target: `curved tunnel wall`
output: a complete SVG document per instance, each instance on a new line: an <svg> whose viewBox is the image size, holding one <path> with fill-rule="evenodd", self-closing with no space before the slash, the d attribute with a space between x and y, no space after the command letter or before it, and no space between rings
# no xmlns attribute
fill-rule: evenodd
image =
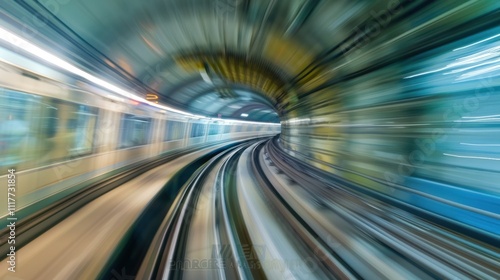
<svg viewBox="0 0 500 280"><path fill-rule="evenodd" d="M282 122L281 144L289 154L318 168L377 193L457 221L461 224L496 235L500 234L498 175L500 171L500 115L499 72L498 68L500 28L495 27L495 5L487 5L486 1L478 5L444 12L438 5L404 18L396 24L385 27L381 19L372 22L371 32L358 31L359 40L347 50L340 46L336 59L332 60L334 80L299 98L296 104L290 107ZM389 25L392 16L386 11L375 11L374 15L380 14Z"/></svg>

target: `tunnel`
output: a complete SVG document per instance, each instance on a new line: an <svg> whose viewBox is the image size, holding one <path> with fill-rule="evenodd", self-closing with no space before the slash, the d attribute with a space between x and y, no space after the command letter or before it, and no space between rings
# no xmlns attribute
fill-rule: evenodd
<svg viewBox="0 0 500 280"><path fill-rule="evenodd" d="M142 0L13 0L0 3L0 153L1 279L457 279L500 279L500 4L498 0Z"/></svg>

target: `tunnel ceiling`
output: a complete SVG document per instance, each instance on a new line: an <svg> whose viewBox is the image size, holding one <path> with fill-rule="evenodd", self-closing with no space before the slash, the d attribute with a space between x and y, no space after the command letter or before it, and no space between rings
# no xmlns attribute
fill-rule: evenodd
<svg viewBox="0 0 500 280"><path fill-rule="evenodd" d="M355 16L364 14L378 5L387 5L382 1L362 5L354 1L289 0L285 1L263 0L156 0L134 1L112 0L70 0L56 3L52 1L33 2L33 5L43 6L73 32L105 56L107 64L126 73L159 95L160 101L195 113L228 118L239 118L244 114L248 114L247 120L279 122L279 117L287 114L287 109L296 105L301 96L307 94L333 78L335 73L328 70L331 65L324 62L335 55L335 48L352 34L352 28L366 20Z"/></svg>

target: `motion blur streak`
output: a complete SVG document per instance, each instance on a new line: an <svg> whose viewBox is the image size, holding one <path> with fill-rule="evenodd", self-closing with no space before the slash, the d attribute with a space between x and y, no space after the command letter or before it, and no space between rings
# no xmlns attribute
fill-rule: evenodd
<svg viewBox="0 0 500 280"><path fill-rule="evenodd" d="M500 4L499 0L376 0L368 1L334 0L13 0L0 3L0 200L0 233L0 279L484 279L500 278Z"/></svg>

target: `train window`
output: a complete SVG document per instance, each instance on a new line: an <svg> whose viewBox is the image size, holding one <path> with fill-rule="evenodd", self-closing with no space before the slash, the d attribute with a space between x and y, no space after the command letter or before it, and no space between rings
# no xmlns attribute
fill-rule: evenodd
<svg viewBox="0 0 500 280"><path fill-rule="evenodd" d="M41 117L42 121L42 133L48 138L52 138L56 136L58 128L59 111L57 107L51 106L53 105L57 106L58 103L59 105L59 100L55 99L54 99L48 104L42 103L42 106L46 106L44 108L42 107L45 112Z"/></svg>
<svg viewBox="0 0 500 280"><path fill-rule="evenodd" d="M211 124L209 130L209 135L214 135L219 134L219 124L215 123L213 124Z"/></svg>
<svg viewBox="0 0 500 280"><path fill-rule="evenodd" d="M236 128L235 132L242 132L243 130L243 125L237 125Z"/></svg>
<svg viewBox="0 0 500 280"><path fill-rule="evenodd" d="M27 168L86 154L91 153L97 120L97 109L82 105L68 102L61 100L8 90L4 90L0 97L0 154L2 166L17 166L22 163L23 168Z"/></svg>
<svg viewBox="0 0 500 280"><path fill-rule="evenodd" d="M92 146L96 129L97 117L97 110L98 109L83 105L74 105L73 113L67 123L67 128L68 132L73 133L74 137L72 141L72 146L70 152L72 156L88 154L92 152Z"/></svg>
<svg viewBox="0 0 500 280"><path fill-rule="evenodd" d="M150 140L151 124L151 118L140 117L128 114L124 114L121 121L119 148L125 148L137 146L144 145L148 144Z"/></svg>
<svg viewBox="0 0 500 280"><path fill-rule="evenodd" d="M167 121L166 124L165 132L164 137L164 141L169 141L182 139L184 137L185 131L185 123L177 121Z"/></svg>
<svg viewBox="0 0 500 280"><path fill-rule="evenodd" d="M41 118L35 116L34 110L39 100L36 96L2 89L0 90L4 91L0 95L0 159L1 157L0 165L5 166L12 166L28 159L30 155L22 152L28 145L33 148L37 148L37 134L41 125Z"/></svg>
<svg viewBox="0 0 500 280"><path fill-rule="evenodd" d="M191 137L197 137L204 136L205 132L205 124L195 123L192 124Z"/></svg>
<svg viewBox="0 0 500 280"><path fill-rule="evenodd" d="M225 125L224 128L224 134L230 133L231 129L231 125Z"/></svg>

